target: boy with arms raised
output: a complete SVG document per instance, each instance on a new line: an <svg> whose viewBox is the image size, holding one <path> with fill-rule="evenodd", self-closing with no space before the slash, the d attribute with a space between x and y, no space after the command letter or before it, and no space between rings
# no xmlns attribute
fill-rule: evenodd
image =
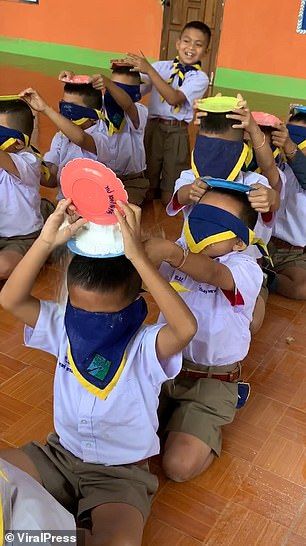
<svg viewBox="0 0 306 546"><path fill-rule="evenodd" d="M147 173L150 183L150 191L148 197L152 199L159 196L160 189L162 202L166 205L171 197L175 182L182 170L189 168L190 164L190 153L188 125L193 120L193 101L204 96L209 83L207 75L201 70L201 60L207 51L211 36L211 32L208 26L199 21L193 21L186 24L176 44L177 56L173 61L159 61L151 65L144 56L129 54L126 60L133 64L136 69L143 73L147 84L142 87L142 95L151 91L149 103L149 117L145 137L145 143L147 162Z"/></svg>
<svg viewBox="0 0 306 546"><path fill-rule="evenodd" d="M91 515L92 527L87 544L140 546L144 524L149 513L151 499L157 488L157 479L148 470L148 457L159 452L159 442L156 433L158 424L156 411L161 384L178 373L181 367L180 352L196 332L196 321L186 305L156 270L146 255L140 240L140 226L141 212L138 207L119 202L122 212L116 212L124 240L125 256L103 259L74 255L67 272L68 297L66 309L54 302L39 301L30 294L41 268L54 248L67 242L86 221L81 219L61 230L65 212L71 201L65 200L60 202L54 214L50 216L35 245L3 289L0 300L2 306L26 323L25 340L28 346L42 349L56 356L54 420L56 434L49 435L46 446L33 442L22 448L2 451L2 457L31 474L60 502L75 512L79 520ZM142 280L148 286L165 319L166 324L149 326L143 325L147 312L146 304L139 295Z"/></svg>
<svg viewBox="0 0 306 546"><path fill-rule="evenodd" d="M30 140L33 129L33 115L30 108L25 102L17 97L13 99L9 97L0 97L0 104L0 282L8 277L38 236L43 224L43 220L40 210L41 201L39 192L41 168L41 161L30 147Z"/></svg>
<svg viewBox="0 0 306 546"><path fill-rule="evenodd" d="M160 404L161 429L167 433L163 458L163 467L168 477L176 481L190 480L208 468L215 456L220 456L222 440L222 426L233 421L237 409L246 402L249 389L247 384L240 382L241 362L247 354L250 346L250 326L256 300L260 290L263 276L259 265L243 251L255 239L253 230L257 219L257 213L252 207L245 193L216 187L206 191L185 220L183 234L176 243L161 239L152 239L146 243L146 250L157 266L162 262L160 270L162 275L175 286L198 321L198 332L183 352L183 368L178 377L163 386Z"/></svg>

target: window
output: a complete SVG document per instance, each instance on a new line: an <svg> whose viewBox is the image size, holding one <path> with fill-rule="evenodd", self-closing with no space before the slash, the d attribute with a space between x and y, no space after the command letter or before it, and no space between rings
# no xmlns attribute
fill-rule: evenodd
<svg viewBox="0 0 306 546"><path fill-rule="evenodd" d="M306 34L306 0L301 0L301 4L299 13L298 17L297 32L301 34Z"/></svg>

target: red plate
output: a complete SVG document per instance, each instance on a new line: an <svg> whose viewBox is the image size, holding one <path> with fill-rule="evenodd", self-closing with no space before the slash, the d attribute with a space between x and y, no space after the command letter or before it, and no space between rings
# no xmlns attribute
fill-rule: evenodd
<svg viewBox="0 0 306 546"><path fill-rule="evenodd" d="M252 116L253 116L257 124L263 126L268 126L273 127L278 124L282 121L277 117L271 114L270 114L263 112L252 112Z"/></svg>
<svg viewBox="0 0 306 546"><path fill-rule="evenodd" d="M113 171L101 163L90 159L74 159L68 163L63 169L61 175L61 186L64 196L71 199L76 208L78 213L89 221L102 225L116 224L117 220L114 211L117 199L127 203L128 198L127 194L122 183L117 177Z"/></svg>
<svg viewBox="0 0 306 546"><path fill-rule="evenodd" d="M87 75L76 75L71 78L65 77L61 78L61 81L66 83L79 84L87 84L91 83L91 77Z"/></svg>

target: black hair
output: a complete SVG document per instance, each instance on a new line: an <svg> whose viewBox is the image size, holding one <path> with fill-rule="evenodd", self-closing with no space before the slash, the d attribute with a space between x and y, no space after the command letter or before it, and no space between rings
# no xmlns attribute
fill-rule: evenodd
<svg viewBox="0 0 306 546"><path fill-rule="evenodd" d="M102 106L102 96L101 91L97 90L93 88L92 84L80 84L66 83L64 87L64 91L69 94L69 93L78 95L82 97L86 106L99 110L101 110Z"/></svg>
<svg viewBox="0 0 306 546"><path fill-rule="evenodd" d="M200 130L204 131L207 133L218 133L222 134L226 133L230 128L231 130L233 123L234 125L235 121L226 117L227 113L215 113L207 112L207 115L200 118Z"/></svg>
<svg viewBox="0 0 306 546"><path fill-rule="evenodd" d="M131 262L124 256L103 259L99 258L90 258L78 255L75 255L70 263L67 273L67 282L68 286L78 286L84 289L104 293L114 292L121 289L124 296L132 302L136 299L139 294L141 287L141 278L137 271Z"/></svg>
<svg viewBox="0 0 306 546"><path fill-rule="evenodd" d="M116 65L116 63L112 69L112 74L114 74L123 75L121 74L127 75L131 77L135 80L135 84L140 84L141 79L140 74L138 71L133 71L133 66L121 65Z"/></svg>
<svg viewBox="0 0 306 546"><path fill-rule="evenodd" d="M256 224L258 217L258 213L251 206L246 193L241 192L234 190L223 188L213 188L209 191L215 193L232 196L231 197L241 204L241 209L239 217L244 223L248 227L253 230Z"/></svg>
<svg viewBox="0 0 306 546"><path fill-rule="evenodd" d="M30 138L33 131L34 125L34 117L32 111L30 107L24 100L20 99L14 100L6 100L0 101L0 113L4 114L8 114L10 119L10 128L17 130L25 134Z"/></svg>
<svg viewBox="0 0 306 546"><path fill-rule="evenodd" d="M210 42L211 36L211 31L209 27L205 23L195 20L197 21L191 21L187 23L186 23L181 32L181 37L184 32L184 31L190 28L192 28L198 30L202 32L204 36L208 36L208 43Z"/></svg>
<svg viewBox="0 0 306 546"><path fill-rule="evenodd" d="M289 118L289 123L298 122L302 122L306 124L306 113L298 112L294 114L292 114Z"/></svg>

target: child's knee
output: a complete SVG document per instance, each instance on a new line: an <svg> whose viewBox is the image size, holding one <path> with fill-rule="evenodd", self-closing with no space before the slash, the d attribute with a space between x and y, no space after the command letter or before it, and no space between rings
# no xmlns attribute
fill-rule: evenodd
<svg viewBox="0 0 306 546"><path fill-rule="evenodd" d="M200 459L197 453L192 456L179 450L176 452L171 450L170 452L166 452L163 458L163 469L167 477L173 481L178 482L185 482L191 480L209 467L213 461L214 457L212 452L208 449L208 455Z"/></svg>
<svg viewBox="0 0 306 546"><path fill-rule="evenodd" d="M138 546L139 543L134 541L134 539L126 535L126 532L122 532L121 530L115 530L111 533L106 533L102 531L97 533L93 532L94 533L90 536L87 535L86 540L86 545L89 546Z"/></svg>
<svg viewBox="0 0 306 546"><path fill-rule="evenodd" d="M17 264L17 260L11 260L7 259L4 257L0 257L0 280L7 280L12 272L15 268ZM21 260L21 255L20 258Z"/></svg>
<svg viewBox="0 0 306 546"><path fill-rule="evenodd" d="M263 323L265 315L265 302L261 295L259 295L256 302L254 310L253 315L252 321L250 325L250 330L252 335L256 334L260 329Z"/></svg>

